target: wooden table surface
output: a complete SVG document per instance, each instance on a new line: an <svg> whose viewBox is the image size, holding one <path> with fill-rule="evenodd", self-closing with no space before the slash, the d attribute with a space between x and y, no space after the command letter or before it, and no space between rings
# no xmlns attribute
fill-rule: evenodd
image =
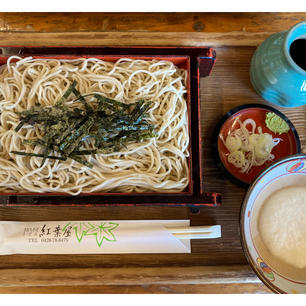
<svg viewBox="0 0 306 306"><path fill-rule="evenodd" d="M217 208L202 208L199 214L192 214L187 208L125 207L0 207L0 220L36 221L45 220L157 219L191 219L192 225L221 224L223 237L216 242L212 240L193 240L191 254L119 255L22 255L2 256L0 263L0 293L270 293L271 291L264 286L248 265L241 247L239 235L239 210L245 190L234 185L222 177L214 164L210 146L212 131L217 122L225 112L235 106L247 103L263 103L262 99L254 92L248 77L250 60L257 45L274 32L286 30L296 23L306 19L306 14L301 13L124 13L0 13L0 45L62 46L85 45L164 45L207 46L213 47L217 53L217 61L210 76L201 80L202 121L205 183L204 187L206 191L222 192L222 206ZM292 120L300 135L302 147L306 148L306 108L282 111Z"/></svg>

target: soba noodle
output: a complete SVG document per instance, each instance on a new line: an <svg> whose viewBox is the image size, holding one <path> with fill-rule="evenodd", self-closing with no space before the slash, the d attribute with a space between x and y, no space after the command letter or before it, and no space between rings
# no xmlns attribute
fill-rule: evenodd
<svg viewBox="0 0 306 306"><path fill-rule="evenodd" d="M15 56L9 58L6 65L0 67L0 192L62 192L75 195L84 192L143 192L148 191L175 192L184 190L189 183L188 154L189 143L187 107L185 98L186 90L186 71L178 68L170 61L119 59L114 63L92 58L82 58L69 60L20 58ZM140 99L151 100L152 104L147 121L155 126L157 137L137 143L130 143L118 152L83 157L95 166L91 169L71 159L64 161L47 159L41 167L42 158L17 155L9 152L16 151L42 153L41 146L24 144L24 139L35 139L42 136L39 128L25 125L17 132L14 131L20 120L16 113L29 109L38 102L43 106L52 106L60 99L73 80L77 80L77 88L82 95L90 93L99 93L113 99L126 103L133 103ZM84 144L84 149L94 149L94 143L89 140ZM74 106L73 97L68 97L67 105Z"/></svg>

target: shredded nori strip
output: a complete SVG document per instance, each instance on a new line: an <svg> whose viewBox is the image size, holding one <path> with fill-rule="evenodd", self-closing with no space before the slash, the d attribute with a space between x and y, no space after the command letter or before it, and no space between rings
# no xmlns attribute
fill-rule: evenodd
<svg viewBox="0 0 306 306"><path fill-rule="evenodd" d="M81 95L77 87L77 82L73 81L64 94L52 107L44 107L37 103L29 110L21 112L17 112L20 118L20 122L15 129L16 133L22 128L24 124L37 125L44 130L44 137L35 139L24 140L24 144L39 146L43 148L42 154L14 151L10 152L18 155L42 157L41 167L47 159L53 159L66 160L70 158L92 169L93 165L86 160L81 156L103 153L117 152L128 143L133 142L140 142L146 139L158 136L154 133L154 126L147 121L148 115L148 111L152 102L148 102L141 100L134 103L124 103L108 98L101 94L96 93L92 94ZM72 93L76 96L73 102L80 101L83 107L70 107L64 103ZM95 149L90 150L80 149L90 137L94 141ZM86 101L86 97L91 97L91 104ZM60 156L49 155L56 151Z"/></svg>
<svg viewBox="0 0 306 306"><path fill-rule="evenodd" d="M74 80L70 86L69 86L67 90L62 97L56 104L56 106L63 104L65 101L70 95L74 90L77 84L78 83Z"/></svg>
<svg viewBox="0 0 306 306"><path fill-rule="evenodd" d="M39 154L27 152L26 152L13 151L9 152L17 155L29 156L34 157L44 157L44 155L43 154ZM47 156L48 159L51 159L64 160L64 161L68 159L66 157L56 156Z"/></svg>

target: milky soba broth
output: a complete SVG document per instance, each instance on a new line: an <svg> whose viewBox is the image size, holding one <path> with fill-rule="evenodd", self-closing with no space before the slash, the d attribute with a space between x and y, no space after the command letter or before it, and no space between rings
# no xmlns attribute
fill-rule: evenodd
<svg viewBox="0 0 306 306"><path fill-rule="evenodd" d="M286 187L272 193L270 197L267 198L261 209L258 224L258 229L264 244L274 257L296 268L301 269L306 267L306 187L298 186L295 187Z"/></svg>

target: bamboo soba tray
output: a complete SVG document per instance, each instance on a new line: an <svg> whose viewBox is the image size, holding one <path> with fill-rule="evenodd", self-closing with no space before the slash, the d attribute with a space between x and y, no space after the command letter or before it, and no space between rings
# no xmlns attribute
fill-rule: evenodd
<svg viewBox="0 0 306 306"><path fill-rule="evenodd" d="M221 198L220 194L213 192L206 192L203 188L203 182L205 178L202 167L202 138L200 126L200 111L199 86L201 77L207 77L210 73L214 63L216 55L212 48L198 47L17 47L5 46L0 48L2 54L0 56L0 64L5 64L9 56L16 55L23 57L31 56L34 58L48 58L71 59L81 57L93 57L108 61L115 61L121 58L126 58L150 60L154 59L171 61L180 68L187 70L187 104L189 123L190 149L189 165L190 175L189 185L183 192L173 193L104 193L83 193L77 196L72 196L61 193L46 193L42 194L32 193L4 193L0 194L0 205L104 205L151 205L184 206L196 207L203 206L217 206L221 203Z"/></svg>

